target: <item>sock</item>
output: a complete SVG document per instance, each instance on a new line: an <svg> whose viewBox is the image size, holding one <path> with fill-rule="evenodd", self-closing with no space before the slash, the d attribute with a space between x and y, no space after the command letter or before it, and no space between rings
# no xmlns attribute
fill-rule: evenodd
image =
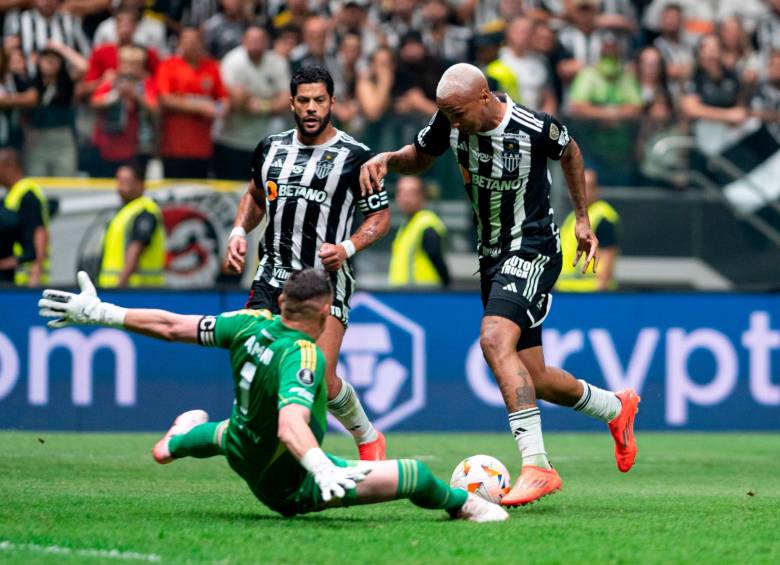
<svg viewBox="0 0 780 565"><path fill-rule="evenodd" d="M583 386L583 394L579 401L572 407L573 409L598 419L606 423L612 420L619 415L622 409L622 405L620 401L614 393L588 384L583 380L579 380Z"/></svg>
<svg viewBox="0 0 780 565"><path fill-rule="evenodd" d="M335 398L328 401L328 409L337 419L353 436L357 444L366 443L376 440L378 436L377 432L368 418L351 384L341 379L342 386L339 392Z"/></svg>
<svg viewBox="0 0 780 565"><path fill-rule="evenodd" d="M548 469L552 469L545 450L542 433L540 412L538 406L510 413L508 417L511 431L517 443L522 456L522 466L532 465Z"/></svg>
<svg viewBox="0 0 780 565"><path fill-rule="evenodd" d="M434 476L427 465L416 460L408 459L401 459L397 461L398 467L398 484L396 498L408 498L413 504L426 509L444 509L452 515L456 514L465 503L468 495L465 490L453 488Z"/></svg>
<svg viewBox="0 0 780 565"><path fill-rule="evenodd" d="M174 458L190 457L201 458L206 458L218 455L224 455L224 449L218 442L218 434L217 432L221 422L208 422L194 427L188 433L180 435L174 436L169 440L169 451Z"/></svg>

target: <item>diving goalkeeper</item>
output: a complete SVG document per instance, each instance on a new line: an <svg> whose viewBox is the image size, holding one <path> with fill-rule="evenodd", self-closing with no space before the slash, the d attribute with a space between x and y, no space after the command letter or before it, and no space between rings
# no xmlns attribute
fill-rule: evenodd
<svg viewBox="0 0 780 565"><path fill-rule="evenodd" d="M332 290L326 273L309 268L290 275L279 299L281 317L264 310L244 310L213 316L182 315L155 309L126 309L100 300L86 272L78 273L81 294L46 289L39 303L40 315L54 320L47 325L54 328L75 324L117 327L156 338L229 349L236 398L230 420L210 423L204 410L194 410L181 414L152 450L158 464L185 457L204 458L224 454L231 468L246 481L255 496L269 508L287 517L332 507L381 502L404 498L423 508L445 510L453 517L478 522L500 521L509 518L504 509L465 491L452 488L435 477L424 463L409 459L370 462L344 460L325 453L320 447L326 428L327 402L324 378L325 360L316 343L330 314Z"/></svg>

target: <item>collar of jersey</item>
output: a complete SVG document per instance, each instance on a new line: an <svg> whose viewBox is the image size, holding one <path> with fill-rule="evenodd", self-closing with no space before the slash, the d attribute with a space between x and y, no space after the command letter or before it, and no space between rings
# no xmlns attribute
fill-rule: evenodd
<svg viewBox="0 0 780 565"><path fill-rule="evenodd" d="M502 133L509 122L511 118L512 109L514 104L508 94L505 94L506 98L506 110L502 120L499 125L495 128L491 130L484 132L477 132L477 135L486 136L490 136L497 135Z"/></svg>
<svg viewBox="0 0 780 565"><path fill-rule="evenodd" d="M298 131L296 127L293 136L293 146L304 148L316 149L319 148L325 148L337 143L341 136L342 131L336 128L336 134L332 138L325 142L321 144L317 145L306 145L300 142L298 138Z"/></svg>

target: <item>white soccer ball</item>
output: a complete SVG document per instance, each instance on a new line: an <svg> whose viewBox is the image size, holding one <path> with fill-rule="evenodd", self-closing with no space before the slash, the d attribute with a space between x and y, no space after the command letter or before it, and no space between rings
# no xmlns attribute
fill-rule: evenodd
<svg viewBox="0 0 780 565"><path fill-rule="evenodd" d="M504 464L494 457L486 455L475 455L462 460L455 469L450 480L450 485L455 488L459 488L475 494L493 503L498 504L506 493L511 489L511 479L508 471Z"/></svg>

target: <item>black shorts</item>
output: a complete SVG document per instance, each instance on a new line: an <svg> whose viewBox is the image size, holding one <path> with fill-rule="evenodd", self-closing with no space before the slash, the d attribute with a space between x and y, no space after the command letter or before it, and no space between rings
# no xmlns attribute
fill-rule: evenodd
<svg viewBox="0 0 780 565"><path fill-rule="evenodd" d="M254 280L250 288L249 297L245 307L249 309L266 309L275 314L281 314L277 299L282 292L283 283L279 280L280 268L274 269L273 280L267 280L262 278ZM347 327L350 307L349 303L355 288L355 282L351 272L347 268L343 268L338 271L329 273L333 290L333 300L331 308L331 315L340 321L345 328Z"/></svg>
<svg viewBox="0 0 780 565"><path fill-rule="evenodd" d="M542 345L542 324L549 312L552 301L551 291L561 271L562 261L560 255L550 256L521 253L511 253L497 258L484 257L480 259L480 271L481 295L485 316L498 316L509 319L521 328L521 336L517 345L517 351Z"/></svg>

